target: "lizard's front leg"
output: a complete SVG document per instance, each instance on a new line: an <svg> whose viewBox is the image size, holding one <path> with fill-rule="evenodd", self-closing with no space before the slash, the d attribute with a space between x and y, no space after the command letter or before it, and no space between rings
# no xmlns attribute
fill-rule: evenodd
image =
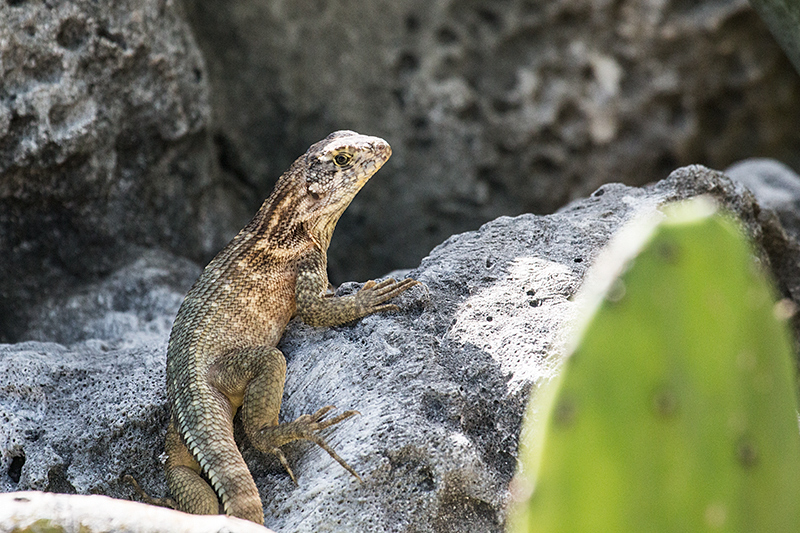
<svg viewBox="0 0 800 533"><path fill-rule="evenodd" d="M349 322L373 313L398 310L397 305L384 303L421 282L408 278L398 281L390 278L377 283L373 280L367 281L356 294L338 297L332 297L326 294L326 290L329 286L322 253L318 249L308 253L299 263L295 292L297 315L306 323L313 326L334 326Z"/></svg>

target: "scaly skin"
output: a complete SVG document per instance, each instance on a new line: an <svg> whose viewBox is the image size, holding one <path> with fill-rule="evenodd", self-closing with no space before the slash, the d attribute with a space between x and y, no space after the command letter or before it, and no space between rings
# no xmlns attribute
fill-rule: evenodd
<svg viewBox="0 0 800 533"><path fill-rule="evenodd" d="M166 439L166 478L179 510L202 514L224 513L263 524L264 517L258 490L233 438L232 420L241 406L244 429L253 446L264 453L275 453L294 480L294 476L279 448L286 443L304 438L318 444L355 477L357 473L327 445L317 432L357 413L350 410L328 420L322 420L332 405L282 425L278 421L286 371L285 357L275 347L293 315L314 326L330 326L346 323L372 313L398 309L385 302L418 283L414 280L367 282L357 294L341 297L330 297L326 271L327 251L335 225L358 191L392 154L385 140L342 130L315 144L282 175L272 193L249 224L211 261L185 298L172 328L167 355L167 388L173 415Z"/></svg>

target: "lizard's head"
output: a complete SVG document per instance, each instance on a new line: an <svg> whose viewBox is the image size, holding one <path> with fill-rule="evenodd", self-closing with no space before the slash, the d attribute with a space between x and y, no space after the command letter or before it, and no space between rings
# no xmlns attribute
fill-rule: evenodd
<svg viewBox="0 0 800 533"><path fill-rule="evenodd" d="M391 155L391 149L388 143L381 138L363 135L351 131L343 130L332 133L324 139L311 146L306 153L297 160L293 166L295 185L302 197L298 199L298 216L312 232L323 240L328 241L339 218L358 192L377 170L381 168Z"/></svg>
<svg viewBox="0 0 800 533"><path fill-rule="evenodd" d="M272 245L289 244L295 243L298 236L306 231L310 232L322 247L326 249L338 219L358 192L375 172L389 159L391 152L389 144L381 138L362 135L352 131L343 130L332 133L309 148L305 154L299 157L278 181L272 195L265 202L258 216L253 219L251 231L263 232Z"/></svg>
<svg viewBox="0 0 800 533"><path fill-rule="evenodd" d="M337 203L349 196L348 203L366 182L390 157L391 149L388 143L381 138L362 135L352 131L342 130L332 133L324 139L312 145L300 160L305 167L304 172L307 192L311 199L325 203Z"/></svg>

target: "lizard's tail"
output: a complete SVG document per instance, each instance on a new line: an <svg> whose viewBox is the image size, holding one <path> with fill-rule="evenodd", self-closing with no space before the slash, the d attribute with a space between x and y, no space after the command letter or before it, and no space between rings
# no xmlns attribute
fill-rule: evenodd
<svg viewBox="0 0 800 533"><path fill-rule="evenodd" d="M175 424L171 424L167 434L166 446L168 457L166 465L167 483L180 509L194 514L218 514L220 501L225 514L249 520L263 525L264 518L262 505L258 490L234 440L230 409L225 409L218 397L211 395L209 399L202 399L199 403L205 407L201 412L194 412L191 421L183 417L184 426L195 429L182 432L183 438L179 435Z"/></svg>

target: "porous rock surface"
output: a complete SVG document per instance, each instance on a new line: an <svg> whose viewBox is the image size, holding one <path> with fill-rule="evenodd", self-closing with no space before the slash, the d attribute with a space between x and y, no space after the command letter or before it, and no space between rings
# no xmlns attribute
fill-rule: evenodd
<svg viewBox="0 0 800 533"><path fill-rule="evenodd" d="M699 162L720 168L749 155L776 157L800 168L800 80L746 0L675 1L532 0L236 0L214 3L198 0L47 1L10 0L0 5L0 298L0 341L19 342L40 300L104 278L139 255L141 248L159 247L196 261L206 260L246 222L293 159L332 130L348 128L387 138L396 154L345 213L329 256L333 282L372 277L395 268L413 266L441 240L503 214L548 212L612 180L641 185L661 178L678 165Z"/></svg>
<svg viewBox="0 0 800 533"><path fill-rule="evenodd" d="M340 240L331 244L330 263L334 280L363 279L400 267L410 267L445 238L502 215L552 212L572 199L582 197L609 181L640 185L657 181L679 166L698 162L717 169L749 156L774 157L800 169L800 79L747 0L662 1L552 0L351 0L335 2L312 0L238 0L221 3L186 0L188 17L207 62L212 93L214 143L224 167L254 186L253 209L293 158L330 131L344 127L387 138L395 154L378 176L382 186L367 186L342 218Z"/></svg>
<svg viewBox="0 0 800 533"><path fill-rule="evenodd" d="M0 5L0 251L0 340L18 339L30 317L26 314L46 296L104 277L140 254L142 247L161 247L198 260L216 250L238 229L236 202L218 170L207 139L210 110L205 65L178 4L171 0L149 0L42 2L15 0Z"/></svg>
<svg viewBox="0 0 800 533"><path fill-rule="evenodd" d="M655 210L661 203L707 193L741 218L762 260L776 271L784 294L800 302L797 248L773 213L761 209L747 190L714 171L696 166L676 170L668 179L641 189L611 183L550 216L501 217L475 231L453 236L432 251L410 275L425 283L398 298L401 312L367 317L351 325L320 330L292 322L280 346L289 360L282 418L287 421L328 404L362 413L326 431L330 443L364 478L361 484L310 442L284 446L300 485L295 487L274 458L262 456L244 443L243 452L262 495L267 526L279 532L361 531L502 532L508 485L515 468L519 431L528 393L537 381L552 376L558 367L558 353L576 309L571 300L596 255L626 220ZM48 326L37 329L41 340L0 347L0 491L39 490L133 498L132 490L120 478L132 473L151 494L162 495L166 490L160 463L168 414L164 389L166 328L158 325L170 319L197 270L154 252L94 288L99 300L82 293L62 306L47 307ZM114 309L97 305L122 293L127 304ZM347 282L338 293L354 291L359 285Z"/></svg>

